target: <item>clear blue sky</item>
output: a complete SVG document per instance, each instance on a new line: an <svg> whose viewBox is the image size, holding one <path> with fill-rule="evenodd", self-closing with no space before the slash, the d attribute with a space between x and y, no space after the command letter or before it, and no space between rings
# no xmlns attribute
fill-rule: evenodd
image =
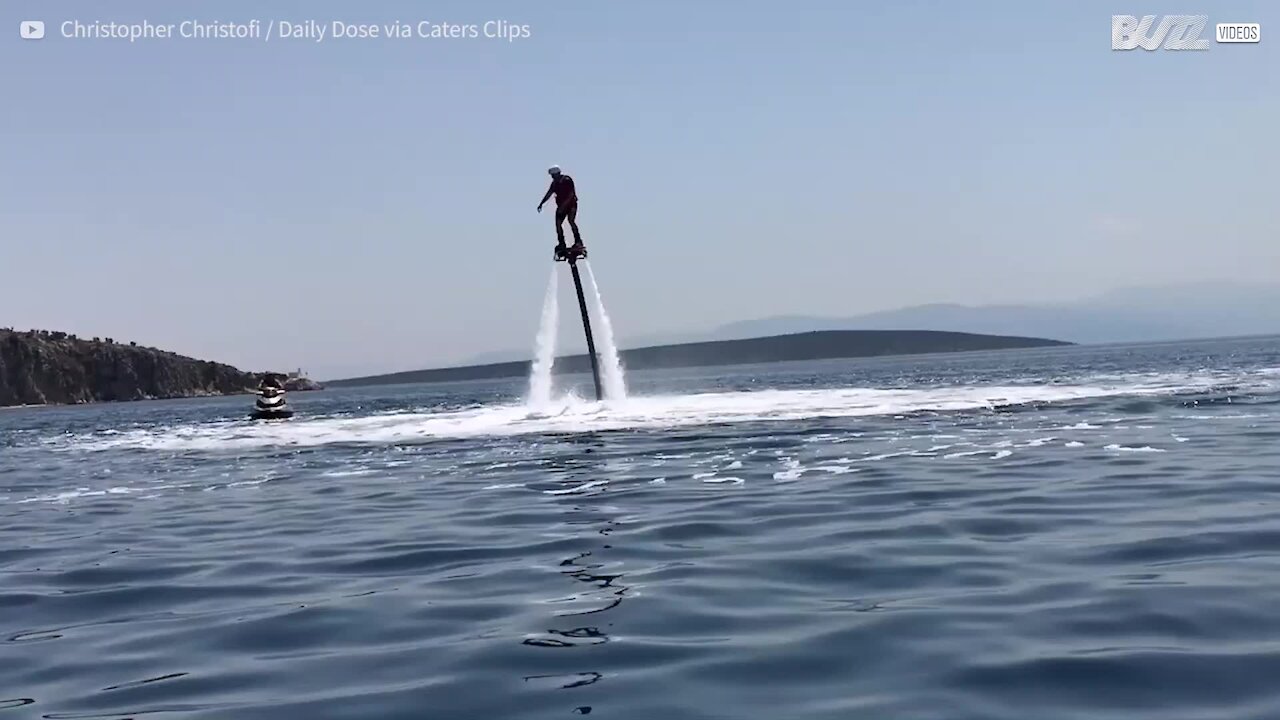
<svg viewBox="0 0 1280 720"><path fill-rule="evenodd" d="M624 336L696 330L729 321L786 313L843 315L926 302L1028 302L1075 298L1118 286L1198 279L1280 280L1278 4L1262 2L1143 3L733 2L146 2L24 2L0 7L4 158L0 179L0 326L52 328L142 342L254 369L302 366L321 376L423 367L532 343L554 237L549 213L534 213L553 161L577 178L582 202L580 221L615 324ZM64 39L57 28L63 20L174 23L187 19L480 23L496 19L530 26L525 39L289 41ZM1264 42L1192 52L1110 51L1110 16L1207 12L1213 22L1260 21ZM47 21L46 40L21 40L16 25L25 18Z"/></svg>

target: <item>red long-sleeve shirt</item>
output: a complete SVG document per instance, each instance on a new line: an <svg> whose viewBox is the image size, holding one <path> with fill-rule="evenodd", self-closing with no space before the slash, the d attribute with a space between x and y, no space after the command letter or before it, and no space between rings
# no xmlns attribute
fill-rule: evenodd
<svg viewBox="0 0 1280 720"><path fill-rule="evenodd" d="M563 173L558 176L553 178L549 187L541 202L544 203L554 194L556 199L556 204L561 207L569 204L577 200L576 191L573 179L568 175Z"/></svg>

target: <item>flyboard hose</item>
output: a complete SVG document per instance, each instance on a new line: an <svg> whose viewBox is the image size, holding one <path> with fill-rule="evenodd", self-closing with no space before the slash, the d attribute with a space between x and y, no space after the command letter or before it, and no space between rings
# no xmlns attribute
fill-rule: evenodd
<svg viewBox="0 0 1280 720"><path fill-rule="evenodd" d="M603 395L599 367L599 362L595 347L589 316L588 309L584 294L579 271L576 264L576 259L570 259L569 263L576 291L582 318L587 348L590 359L593 378L597 401L603 401Z"/></svg>

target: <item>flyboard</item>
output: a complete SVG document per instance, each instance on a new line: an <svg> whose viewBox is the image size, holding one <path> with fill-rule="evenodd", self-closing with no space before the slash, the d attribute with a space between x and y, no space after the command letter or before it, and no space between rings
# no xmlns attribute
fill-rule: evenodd
<svg viewBox="0 0 1280 720"><path fill-rule="evenodd" d="M561 244L556 246L553 259L558 262L567 262L570 268L575 287L583 324L588 353L590 360L597 401L603 400L603 395L599 367L599 362L592 333L587 305L578 268L576 264L577 260L586 258L586 250L580 246L573 248L568 248Z"/></svg>

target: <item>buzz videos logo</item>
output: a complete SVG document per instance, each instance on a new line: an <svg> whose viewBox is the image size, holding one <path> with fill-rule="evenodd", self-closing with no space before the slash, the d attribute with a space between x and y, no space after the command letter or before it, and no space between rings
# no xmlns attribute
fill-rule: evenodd
<svg viewBox="0 0 1280 720"><path fill-rule="evenodd" d="M1209 50L1209 41L1201 37L1208 21L1208 15L1165 15L1152 34L1151 30L1157 16L1149 15L1139 18L1129 15L1112 15L1112 50L1132 50L1139 47L1151 51L1163 47L1169 50Z"/></svg>
<svg viewBox="0 0 1280 720"><path fill-rule="evenodd" d="M1145 15L1140 18L1132 15L1112 15L1112 49L1125 51L1140 48L1151 52L1158 49L1204 51L1211 47L1210 41L1203 36L1209 19L1207 15ZM1215 40L1220 43L1260 43L1260 23L1218 23L1215 29Z"/></svg>

